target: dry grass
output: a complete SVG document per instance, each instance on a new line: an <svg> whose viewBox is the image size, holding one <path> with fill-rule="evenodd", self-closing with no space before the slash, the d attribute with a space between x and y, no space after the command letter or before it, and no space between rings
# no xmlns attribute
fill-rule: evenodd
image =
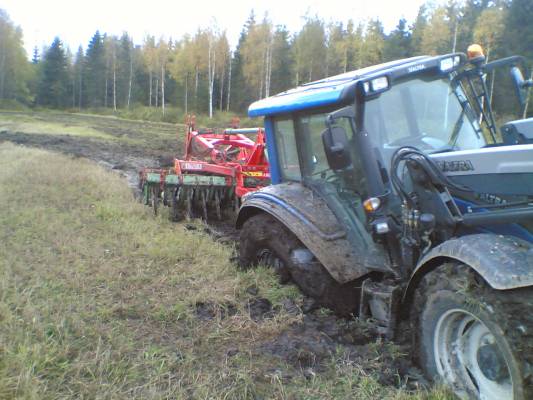
<svg viewBox="0 0 533 400"><path fill-rule="evenodd" d="M247 288L253 285L276 306L286 297L298 299L299 295L291 286L279 286L271 272L263 269L239 273L229 261L232 249L214 241L200 229L189 231L181 224L172 224L162 217L155 220L148 210L136 203L123 180L90 162L4 143L0 149L0 399L109 399L116 398L235 399L270 398L289 399L390 398L394 399L421 398L445 399L444 391L408 393L404 390L382 385L361 366L345 360L341 347L324 372L308 380L280 359L256 351L258 344L272 339L298 318L279 311L274 317L263 322L253 322L246 310ZM199 319L194 308L197 301L215 304L220 311L211 319ZM224 308L235 306L237 311L225 317ZM280 378L287 371L295 376L290 382ZM238 349L237 355L228 356L228 349ZM371 362L380 364L378 355Z"/></svg>

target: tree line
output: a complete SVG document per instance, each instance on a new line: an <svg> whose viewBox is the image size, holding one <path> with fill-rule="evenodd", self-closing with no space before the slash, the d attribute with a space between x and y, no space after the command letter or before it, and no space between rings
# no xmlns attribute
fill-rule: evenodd
<svg viewBox="0 0 533 400"><path fill-rule="evenodd" d="M164 115L170 105L184 113L194 112L212 115L217 110L244 113L251 102L288 89L303 83L379 63L422 54L434 55L466 50L469 44L476 42L484 46L488 60L519 53L533 61L533 2L529 0L451 0L445 4L427 3L421 6L415 20L410 22L400 18L396 27L387 34L380 19L372 19L365 22L327 22L316 16L308 16L299 32L289 32L285 26L277 25L266 16L258 20L252 11L244 25L235 49L231 48L225 31L215 25L200 29L177 40L147 36L137 45L126 31L120 37L96 31L85 49L80 46L74 54L58 37L42 52L35 48L31 61L27 57L23 45L23 31L10 20L6 11L0 10L0 101L15 101L26 105L64 109L126 109L143 106L160 109Z"/></svg>

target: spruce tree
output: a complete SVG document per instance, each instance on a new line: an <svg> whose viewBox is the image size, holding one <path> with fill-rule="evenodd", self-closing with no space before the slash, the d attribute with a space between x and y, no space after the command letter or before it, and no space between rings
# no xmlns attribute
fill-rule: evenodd
<svg viewBox="0 0 533 400"><path fill-rule="evenodd" d="M255 100L250 90L248 90L243 70L243 63L242 50L248 36L249 30L256 24L255 19L255 15L252 11L241 32L239 39L232 61L232 65L231 88L229 106L230 110L237 112L241 112L246 109L251 102Z"/></svg>
<svg viewBox="0 0 533 400"><path fill-rule="evenodd" d="M533 62L533 2L530 0L513 0L509 7L505 24L506 29L505 30L504 41L508 50L509 55L514 54L519 54L528 58L530 63Z"/></svg>
<svg viewBox="0 0 533 400"><path fill-rule="evenodd" d="M104 49L103 38L97 30L88 46L86 56L86 70L85 74L86 90L86 94L87 102L89 107L102 107L104 103L105 89L106 66L105 59L105 53Z"/></svg>
<svg viewBox="0 0 533 400"><path fill-rule="evenodd" d="M397 27L387 36L384 46L383 55L385 61L390 61L405 58L410 56L412 52L411 45L411 34L407 27L407 21L403 18L399 20Z"/></svg>
<svg viewBox="0 0 533 400"><path fill-rule="evenodd" d="M35 46L33 50L32 59L32 64L38 64L40 60L40 55L37 46Z"/></svg>
<svg viewBox="0 0 533 400"><path fill-rule="evenodd" d="M62 43L58 37L56 37L50 47L44 55L41 67L41 79L38 90L37 103L42 106L57 108L67 107L69 103L69 95L68 91L69 83L69 77L67 67L67 59Z"/></svg>

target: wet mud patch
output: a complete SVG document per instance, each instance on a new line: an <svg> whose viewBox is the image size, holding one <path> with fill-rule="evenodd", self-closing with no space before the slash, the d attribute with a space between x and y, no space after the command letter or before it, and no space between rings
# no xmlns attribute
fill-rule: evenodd
<svg viewBox="0 0 533 400"><path fill-rule="evenodd" d="M233 304L229 303L223 304L219 304L212 302L196 302L194 305L194 313L197 319L204 321L208 321L216 319L222 320L232 316L236 315L238 311L237 307Z"/></svg>
<svg viewBox="0 0 533 400"><path fill-rule="evenodd" d="M196 302L193 307L193 311L196 318L203 321L217 320L222 320L237 315L239 311L238 307L234 304L230 303L219 304L212 302ZM259 322L265 319L272 318L276 312L271 303L268 299L260 297L256 297L247 300L244 306L244 310L253 321Z"/></svg>
<svg viewBox="0 0 533 400"><path fill-rule="evenodd" d="M428 387L428 383L424 378L420 370L413 365L409 351L409 346L403 346L384 341L380 338L376 327L371 324L342 318L332 315L324 315L324 310L320 309L303 314L301 321L293 324L274 339L259 345L255 350L256 354L267 355L278 359L291 366L301 375L308 378L326 371L330 368L332 362L336 362L340 359L344 363L350 363L357 366L366 373L375 377L380 384L390 386L401 387L411 390ZM290 380L294 375L290 372L286 372L286 376L282 376L282 380Z"/></svg>

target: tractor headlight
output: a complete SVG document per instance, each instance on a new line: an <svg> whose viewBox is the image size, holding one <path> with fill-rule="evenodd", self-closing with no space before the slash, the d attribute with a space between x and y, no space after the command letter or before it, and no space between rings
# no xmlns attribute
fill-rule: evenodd
<svg viewBox="0 0 533 400"><path fill-rule="evenodd" d="M440 68L441 72L448 72L459 66L460 62L460 56L454 56L452 57L448 57L440 60Z"/></svg>
<svg viewBox="0 0 533 400"><path fill-rule="evenodd" d="M384 76L382 76L363 83L364 92L368 95L373 95L371 94L379 93L388 89L389 87L389 81L388 77Z"/></svg>
<svg viewBox="0 0 533 400"><path fill-rule="evenodd" d="M389 83L387 77L383 77L377 78L372 80L371 83L372 91L377 92L387 89L389 87Z"/></svg>

